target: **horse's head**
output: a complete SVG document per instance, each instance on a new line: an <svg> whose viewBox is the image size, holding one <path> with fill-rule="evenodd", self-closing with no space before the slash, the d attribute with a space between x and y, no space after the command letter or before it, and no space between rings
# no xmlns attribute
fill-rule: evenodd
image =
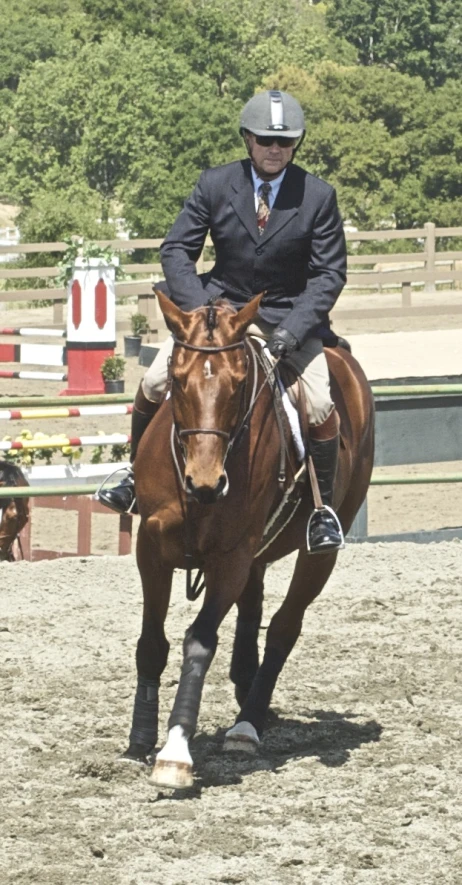
<svg viewBox="0 0 462 885"><path fill-rule="evenodd" d="M262 295L257 296L238 312L225 300L187 312L182 311L161 292L156 291L160 306L175 341L171 366L171 396L175 428L185 456L185 487L188 494L200 503L213 503L228 492L228 481L225 469L225 459L245 406L245 382L247 375L247 355L244 340L246 330L256 316Z"/></svg>
<svg viewBox="0 0 462 885"><path fill-rule="evenodd" d="M0 561L10 561L14 559L12 550L14 542L20 532L25 526L29 518L29 498L0 498ZM28 486L27 481L19 468L6 461L0 461L0 486Z"/></svg>

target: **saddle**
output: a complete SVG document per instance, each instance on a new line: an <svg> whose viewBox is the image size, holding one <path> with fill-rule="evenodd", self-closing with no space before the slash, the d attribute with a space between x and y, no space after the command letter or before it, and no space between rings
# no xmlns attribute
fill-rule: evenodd
<svg viewBox="0 0 462 885"><path fill-rule="evenodd" d="M284 488L286 479L285 468L286 434L291 435L300 466L284 491L282 499L270 517L265 527L260 547L256 555L257 558L266 550L292 519L302 500L308 481L315 510L323 507L318 482L310 452L309 415L303 383L290 367L281 362L276 367L260 338L262 346L259 358L268 377L274 376L274 407L281 440L279 479L280 485ZM326 346L341 346L352 352L349 343L344 339L337 338L336 343ZM340 438L340 445L344 444Z"/></svg>

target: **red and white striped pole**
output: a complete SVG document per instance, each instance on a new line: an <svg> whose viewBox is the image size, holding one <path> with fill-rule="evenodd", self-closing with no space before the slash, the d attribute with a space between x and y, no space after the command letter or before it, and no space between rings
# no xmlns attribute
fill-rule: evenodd
<svg viewBox="0 0 462 885"><path fill-rule="evenodd" d="M60 393L66 396L104 393L104 381L101 374L101 366L106 357L113 355L116 344L115 305L115 266L119 263L116 257L109 265L103 258L76 258L73 276L68 288L67 341L68 387Z"/></svg>

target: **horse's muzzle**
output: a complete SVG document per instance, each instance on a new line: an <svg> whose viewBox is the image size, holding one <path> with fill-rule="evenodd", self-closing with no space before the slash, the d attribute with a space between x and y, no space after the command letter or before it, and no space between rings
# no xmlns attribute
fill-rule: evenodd
<svg viewBox="0 0 462 885"><path fill-rule="evenodd" d="M185 476L185 487L188 497L201 504L212 504L225 497L229 489L229 484L226 471L220 477L215 487L205 486L196 486L190 474Z"/></svg>

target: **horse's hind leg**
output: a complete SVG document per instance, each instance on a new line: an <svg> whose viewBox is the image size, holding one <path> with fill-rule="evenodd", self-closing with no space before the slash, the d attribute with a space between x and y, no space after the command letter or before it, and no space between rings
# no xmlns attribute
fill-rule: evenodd
<svg viewBox="0 0 462 885"><path fill-rule="evenodd" d="M262 618L263 592L264 587L263 583L266 565L254 560L247 584L237 603L238 612L230 673L231 680L235 685L235 697L241 708L247 696L259 666L258 643L258 636Z"/></svg>
<svg viewBox="0 0 462 885"><path fill-rule="evenodd" d="M165 635L164 626L170 598L173 570L162 566L159 562L154 560L152 545L141 523L139 531L137 545L137 561L142 581L143 595L143 613L142 628L136 651L136 662L138 675L131 730L128 750L120 757L121 761L147 763L150 755L156 744L158 735L158 695L161 675L166 666L169 648L169 644Z"/></svg>
<svg viewBox="0 0 462 885"><path fill-rule="evenodd" d="M235 726L227 732L224 750L242 750L254 753L262 735L273 692L279 675L300 634L305 610L319 594L325 585L335 565L337 553L321 554L314 557L301 550L298 556L294 572L288 593L282 605L272 618L267 634L266 645L263 660L253 681L250 691L236 720Z"/></svg>

